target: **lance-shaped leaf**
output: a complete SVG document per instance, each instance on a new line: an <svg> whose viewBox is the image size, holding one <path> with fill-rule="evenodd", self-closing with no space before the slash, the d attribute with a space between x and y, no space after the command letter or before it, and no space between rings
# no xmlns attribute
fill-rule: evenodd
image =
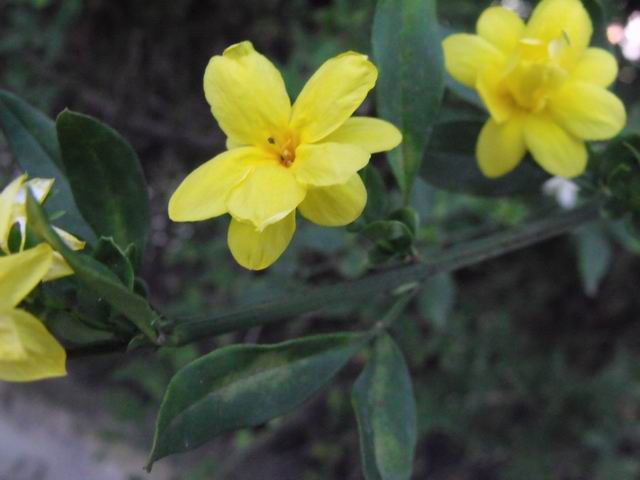
<svg viewBox="0 0 640 480"><path fill-rule="evenodd" d="M352 400L358 422L363 470L367 480L407 480L411 477L414 453L417 439L416 410L411 378L402 353L390 336L384 334L376 343L372 357L354 385Z"/></svg>
<svg viewBox="0 0 640 480"><path fill-rule="evenodd" d="M109 238L102 237L98 241L93 251L93 257L101 263L107 266L113 272L114 272L129 290L133 290L135 277L134 271L131 262L122 249L114 242L113 238Z"/></svg>
<svg viewBox="0 0 640 480"><path fill-rule="evenodd" d="M91 243L95 242L95 235L80 213L73 197L63 166L54 122L39 111L20 98L0 89L0 127L4 133L11 151L22 170L31 177L54 178L55 182L46 204L47 211L52 214L65 213L63 217L57 220L57 225Z"/></svg>
<svg viewBox="0 0 640 480"><path fill-rule="evenodd" d="M58 117L56 125L62 154L62 158L73 193L79 208L98 236L111 237L123 250L133 243L141 253L148 234L150 218L149 202L146 184L138 157L129 143L110 127L91 117L65 110Z"/></svg>
<svg viewBox="0 0 640 480"><path fill-rule="evenodd" d="M171 381L161 406L148 468L157 460L170 454L182 452L198 447L223 432L258 425L293 410L311 397L327 384L336 374L365 344L366 336L345 333L310 337L269 346L247 345L236 345L217 350L191 363L177 373Z"/></svg>
<svg viewBox="0 0 640 480"><path fill-rule="evenodd" d="M27 196L27 209L29 226L37 235L48 243L61 254L71 267L79 280L109 304L117 311L126 317L142 332L151 340L155 340L157 336L153 326L159 322L159 317L144 298L128 289L115 274L104 265L93 258L70 250L50 225L43 209L29 192Z"/></svg>
<svg viewBox="0 0 640 480"><path fill-rule="evenodd" d="M427 142L443 97L445 80L443 56L436 14L436 0L378 0L373 29L373 52L380 74L377 90L380 115L398 126L403 131L403 142L400 147L389 153L391 168L404 194L407 199L423 158L422 154Z"/></svg>

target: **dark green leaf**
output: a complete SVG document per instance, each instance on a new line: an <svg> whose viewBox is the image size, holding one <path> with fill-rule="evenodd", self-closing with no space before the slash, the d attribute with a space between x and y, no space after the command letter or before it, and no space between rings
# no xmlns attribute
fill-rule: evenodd
<svg viewBox="0 0 640 480"><path fill-rule="evenodd" d="M418 173L428 139L443 97L445 80L443 56L436 14L436 0L378 0L373 29L373 52L380 74L377 90L378 106L381 116L392 122L402 130L404 138L400 147L389 153L390 166L407 200L415 178Z"/></svg>
<svg viewBox="0 0 640 480"><path fill-rule="evenodd" d="M113 129L91 117L69 111L65 111L59 115L56 123L63 161L78 206L97 234L104 237L112 237L123 250L133 243L142 253L147 237L150 219L149 201L145 179L137 155L130 145Z"/></svg>
<svg viewBox="0 0 640 480"><path fill-rule="evenodd" d="M116 338L112 332L95 328L83 322L78 316L72 315L62 311L56 311L47 316L45 320L48 329L58 338L75 345L80 345L84 346L114 341Z"/></svg>
<svg viewBox="0 0 640 480"><path fill-rule="evenodd" d="M367 189L368 198L366 207L362 217L370 221L382 219L386 214L387 210L388 199L383 178L380 173L373 165L370 165L362 171L361 175Z"/></svg>
<svg viewBox="0 0 640 480"><path fill-rule="evenodd" d="M119 246L114 242L113 238L105 238L100 238L93 251L93 257L101 263L107 266L113 272L114 272L129 290L133 290L135 278L133 268L129 259Z"/></svg>
<svg viewBox="0 0 640 480"><path fill-rule="evenodd" d="M403 222L396 220L381 220L370 223L362 229L361 233L364 237L377 244L389 253L401 253L406 251L413 243L414 235L408 226Z"/></svg>
<svg viewBox="0 0 640 480"><path fill-rule="evenodd" d="M541 168L526 159L511 173L498 179L487 179L478 168L475 156L475 146L483 123L470 121L442 123L436 126L425 154L425 160L422 165L421 173L423 178L436 187L452 191L479 195L500 196L540 192L542 183L550 177Z"/></svg>
<svg viewBox="0 0 640 480"><path fill-rule="evenodd" d="M310 398L328 383L335 375L365 344L366 337L356 334L335 334L300 339L270 346L236 345L217 350L189 364L175 375L168 388L159 413L154 441L149 463L149 469L153 462L168 455L196 448L223 432L259 425L294 409Z"/></svg>
<svg viewBox="0 0 640 480"><path fill-rule="evenodd" d="M402 353L390 336L384 335L376 343L373 355L354 386L352 400L358 423L363 470L367 480L409 480L412 472L414 454L417 438L417 428L416 407L410 375Z"/></svg>
<svg viewBox="0 0 640 480"><path fill-rule="evenodd" d="M152 325L157 324L159 318L145 299L130 291L113 272L93 258L83 254L71 251L51 227L42 208L29 193L27 197L27 208L29 225L36 234L48 243L61 254L72 268L79 281L84 284L107 302L117 311L129 319L139 330L147 335L150 339L155 340L156 334Z"/></svg>
<svg viewBox="0 0 640 480"><path fill-rule="evenodd" d="M49 213L65 212L64 216L56 221L57 225L91 243L95 242L95 235L78 210L62 165L59 146L54 123L41 112L31 106L23 100L5 91L0 90L0 127L4 132L11 152L23 171L31 177L54 178L55 182L46 204L46 208Z"/></svg>

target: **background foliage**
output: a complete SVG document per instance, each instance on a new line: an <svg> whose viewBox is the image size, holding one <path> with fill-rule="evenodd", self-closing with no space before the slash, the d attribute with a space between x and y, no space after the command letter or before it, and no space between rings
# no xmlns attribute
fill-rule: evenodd
<svg viewBox="0 0 640 480"><path fill-rule="evenodd" d="M431 278L393 332L400 349L405 352L414 381L417 409L418 440L414 478L523 479L634 479L640 475L640 411L639 326L640 298L637 294L640 247L619 224L612 221L460 273ZM266 299L310 285L328 284L363 274L371 245L345 231L318 228L306 223L285 256L265 274L255 276L236 267L225 248L226 219L194 225L169 224L166 214L167 198L187 172L225 147L202 95L202 74L208 58L233 42L247 38L282 67L292 96L325 58L349 48L369 53L374 0L245 0L146 2L91 0L0 0L1 86L19 94L53 115L66 107L94 115L113 126L134 144L151 190L150 231L143 276L149 281L154 303L168 313L185 315ZM261 478L324 479L360 478L359 446L352 413L350 386L365 360L358 357L320 397L297 413L254 430L230 434L208 448L209 455L178 460L195 478L250 478L252 465L264 465ZM105 391L122 420L149 429L167 384L179 367L216 347L241 342L277 343L289 338L355 328L377 322L386 303L376 298L360 308L337 308L330 314L308 315L287 326L260 328L179 349L71 362L70 369L80 383ZM555 203L536 190L511 199L454 194L433 187L442 185L425 170L412 193L420 218L418 255L426 257L435 249L521 222L524 217L551 211ZM443 150L437 139L460 122L477 123L485 114L462 100L468 92L449 90L429 150L446 164L462 154ZM469 30L486 2L457 0L440 2L439 17L445 29ZM628 82L618 85L632 115L637 111L637 66L624 61ZM612 18L623 20L633 7L632 2L607 2ZM384 217L391 207L374 199L366 213L372 219ZM393 186L393 175L380 157L373 162L383 174L381 188ZM2 184L14 174L2 151ZM505 193L494 185L478 184L476 193ZM393 355L393 347L378 346L375 355ZM362 109L372 113L373 97Z"/></svg>

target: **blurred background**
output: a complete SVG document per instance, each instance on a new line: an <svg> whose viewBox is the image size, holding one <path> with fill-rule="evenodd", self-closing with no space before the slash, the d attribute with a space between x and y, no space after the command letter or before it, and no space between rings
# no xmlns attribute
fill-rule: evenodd
<svg viewBox="0 0 640 480"><path fill-rule="evenodd" d="M430 279L395 332L410 361L418 403L420 436L414 478L436 480L558 479L565 480L630 480L640 478L640 245L623 225L611 221L458 273ZM231 44L248 38L281 68L293 98L309 76L326 59L345 50L368 51L375 0L175 0L168 2L113 0L0 0L0 87L16 93L53 116L66 107L98 117L120 131L137 149L148 181L154 214L150 253L144 269L154 303L169 315L189 315L279 296L303 287L357 277L367 272L370 245L344 229L321 229L302 221L291 248L270 271L258 275L244 271L233 262L226 248L227 218L195 224L170 224L166 214L167 199L188 172L224 149L224 140L203 97L202 76L209 58ZM350 403L350 386L362 365L354 362L330 389L296 413L257 429L226 435L196 452L161 461L149 477L142 470L154 420L166 383L180 366L217 346L241 342L275 342L308 334L357 328L377 321L386 300L373 298L370 304L305 316L286 325L229 335L186 348L150 353L69 359L69 378L26 385L0 384L0 480L204 479L317 480L361 479L356 426ZM528 217L557 207L554 196L542 193L508 198L487 198L448 193L419 181L413 200L421 218L419 252L423 257L444 246L516 225ZM640 1L605 1L612 15L606 35L622 65L617 91L625 99L630 117L628 130L640 132L639 73L640 47ZM471 31L478 14L492 2L472 0L440 1L440 18L446 29ZM6 146L0 142L0 179L3 186L16 173ZM506 0L502 3L526 15L532 3L518 0ZM372 162L383 173L390 191L394 186L382 156ZM559 189L565 207L572 203L571 187ZM462 101L449 91L446 105L457 105ZM374 113L373 95L360 113Z"/></svg>

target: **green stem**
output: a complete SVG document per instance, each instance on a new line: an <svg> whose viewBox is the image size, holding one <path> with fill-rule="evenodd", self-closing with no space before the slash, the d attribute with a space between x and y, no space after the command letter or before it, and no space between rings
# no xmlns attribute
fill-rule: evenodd
<svg viewBox="0 0 640 480"><path fill-rule="evenodd" d="M506 232L496 234L436 253L428 261L404 266L368 276L355 281L338 283L334 285L310 289L302 293L287 296L273 301L231 309L208 318L185 319L177 322L170 331L166 333L165 344L172 346L184 345L207 337L279 322L301 314L320 310L328 306L362 302L411 283L421 282L434 275L458 270L526 247L569 232L580 226L599 218L599 209L592 205L541 219Z"/></svg>

